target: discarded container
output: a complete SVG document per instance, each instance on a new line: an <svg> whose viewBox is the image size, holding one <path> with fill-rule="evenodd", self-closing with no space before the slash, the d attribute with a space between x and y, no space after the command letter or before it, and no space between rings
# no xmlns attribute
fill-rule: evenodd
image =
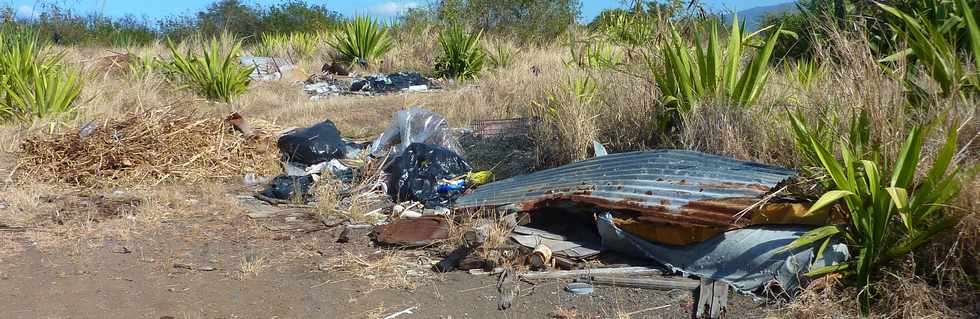
<svg viewBox="0 0 980 319"><path fill-rule="evenodd" d="M453 195L441 195L438 191L439 181L454 178L469 173L472 169L464 159L454 152L438 146L416 143L411 145L401 154L392 160L392 164L384 171L390 175L388 189L389 194L398 202L407 201L417 201L429 208L443 206L447 206Z"/></svg>
<svg viewBox="0 0 980 319"><path fill-rule="evenodd" d="M313 165L332 160L344 158L347 146L341 137L339 131L331 120L327 120L310 127L293 131L280 137L277 144L280 151L286 161L299 163L307 165Z"/></svg>

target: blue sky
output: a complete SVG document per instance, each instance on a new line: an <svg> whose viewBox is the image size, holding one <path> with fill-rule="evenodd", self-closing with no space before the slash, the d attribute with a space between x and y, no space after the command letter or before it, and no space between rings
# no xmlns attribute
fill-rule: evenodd
<svg viewBox="0 0 980 319"><path fill-rule="evenodd" d="M144 17L152 19L184 14L191 14L206 7L212 1L206 0L46 0L0 0L0 3L15 9L19 17L28 17L45 3L53 3L85 13L98 12L111 16L121 16L129 14L139 17ZM420 6L425 4L427 0L360 0L356 1L326 0L310 0L309 3L322 4L345 15L365 14L380 17L392 17L409 8ZM704 0L701 2L713 9L725 11L749 9L755 7L789 2L792 0ZM589 21L604 9L618 7L622 4L617 0L582 0L582 21ZM245 0L246 3L257 3L263 5L268 5L283 2L270 0Z"/></svg>

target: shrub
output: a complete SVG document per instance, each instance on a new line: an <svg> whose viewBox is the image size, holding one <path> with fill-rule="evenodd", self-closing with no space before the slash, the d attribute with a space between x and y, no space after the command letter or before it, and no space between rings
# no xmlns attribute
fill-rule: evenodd
<svg viewBox="0 0 980 319"><path fill-rule="evenodd" d="M363 64L375 63L391 49L392 43L388 34L388 28L373 19L367 17L359 16L352 21L347 22L339 32L335 33L333 39L327 43L338 51L343 61L351 64L358 63Z"/></svg>
<svg viewBox="0 0 980 319"><path fill-rule="evenodd" d="M928 17L921 14L910 15L894 7L882 4L877 4L885 11L899 18L901 22L892 25L892 29L902 36L909 45L909 49L903 50L883 59L883 62L893 61L906 56L914 55L917 62L925 67L929 75L940 85L942 96L948 96L962 89L967 89L965 93L974 93L980 90L980 75L975 71L969 71L965 63L961 60L955 36L958 32L951 32L949 27L966 29L969 46L965 50L975 66L980 66L980 27L978 27L976 15L965 0L956 0L956 17L950 18L963 21L960 23L945 23L941 26L933 24ZM915 90L920 91L925 90L911 81L906 81L907 85L913 86Z"/></svg>
<svg viewBox="0 0 980 319"><path fill-rule="evenodd" d="M17 31L4 28L0 32L0 121L14 118L24 121L64 114L71 115L76 109L75 102L82 88L82 82L77 72L63 65L60 55L51 53L47 44L39 40L35 32Z"/></svg>
<svg viewBox="0 0 980 319"><path fill-rule="evenodd" d="M174 60L166 66L175 81L181 82L180 86L189 88L201 96L214 101L230 102L236 97L246 91L251 80L250 75L254 68L239 65L239 54L241 41L237 41L228 48L222 45L220 39L212 38L202 45L202 54L200 58L189 49L182 55L171 40L167 42Z"/></svg>
<svg viewBox="0 0 980 319"><path fill-rule="evenodd" d="M848 221L846 225L831 225L812 230L785 248L790 249L812 244L820 244L818 257L834 237L840 237L857 252L852 260L841 264L813 269L808 275L815 276L831 273L839 273L852 278L859 291L858 298L862 306L862 313L868 315L871 297L871 277L890 261L903 256L926 243L938 233L954 224L954 219L940 210L960 192L962 178L976 174L977 168L962 170L955 161L958 125L951 125L944 145L923 178L916 178L924 142L930 127L912 129L898 157L885 163L876 147L867 145L870 128L868 116L862 113L848 138L835 141L821 137L800 120L801 116L790 115L794 134L799 148L810 164L820 167L825 175L824 186L828 191L810 208L809 213L826 208L842 200ZM833 154L840 152L840 160ZM891 171L890 179L886 174Z"/></svg>
<svg viewBox="0 0 980 319"><path fill-rule="evenodd" d="M742 69L743 47L760 31L744 36L738 22L738 17L734 17L729 35L727 49L723 52L716 21L710 21L709 42L705 48L700 42L694 43L693 49L680 35L675 26L671 25L670 35L664 40L659 49L663 62L659 63L651 56L646 56L647 64L653 75L656 83L665 96L665 102L684 113L689 112L696 107L701 97L710 96L722 96L728 98L734 105L749 106L753 104L765 86L769 73L768 64L775 44L780 34L779 29L771 34L746 67Z"/></svg>
<svg viewBox="0 0 980 319"><path fill-rule="evenodd" d="M486 55L480 43L480 39L482 35L482 31L476 34L469 34L458 26L453 26L443 31L439 36L439 43L443 51L443 55L436 64L436 72L440 75L446 77L452 77L460 79L476 79L483 68L484 62Z"/></svg>

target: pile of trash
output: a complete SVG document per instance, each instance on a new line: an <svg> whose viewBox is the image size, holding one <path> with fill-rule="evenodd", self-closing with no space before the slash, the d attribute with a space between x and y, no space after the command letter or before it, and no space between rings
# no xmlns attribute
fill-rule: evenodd
<svg viewBox="0 0 980 319"><path fill-rule="evenodd" d="M247 173L269 174L277 169L277 158L273 136L277 128L260 121L254 121L251 137L237 133L232 122L214 118L190 116L169 107L127 114L119 119L91 122L81 127L58 134L35 136L23 141L18 159L19 172L33 179L59 181L86 187L155 185L165 181L181 180L191 182L237 176Z"/></svg>
<svg viewBox="0 0 980 319"><path fill-rule="evenodd" d="M761 295L775 286L792 296L806 283L804 274L812 267L837 264L849 258L846 245L834 241L819 253L815 247L782 250L807 231L829 223L828 212L807 213L810 204L779 193L797 173L787 169L684 150L663 150L610 154L596 141L595 158L494 182L490 171L478 171L464 158L457 138L442 115L414 107L397 113L388 129L369 145L343 139L333 123L328 121L283 135L278 142L286 170L260 195L274 201L308 203L313 184L328 178L348 184L341 193L348 197L385 199L372 213L378 217L371 227L376 244L406 247L426 247L449 238L450 224L463 228L463 241L432 269L439 272L466 270L472 273L513 276L514 267L536 271L516 275L526 279L589 275L577 270L614 253L654 262L664 267L621 270L689 276L744 292ZM648 282L631 280L632 287L698 287L685 280ZM526 120L506 121L508 127L522 127ZM512 298L501 298L501 308L506 308ZM501 135L484 128L479 135ZM602 282L601 278L589 277L590 282Z"/></svg>
<svg viewBox="0 0 980 319"><path fill-rule="evenodd" d="M343 138L341 133L329 119L313 126L288 132L278 139L277 145L282 157L283 174L274 178L269 186L257 196L261 199L273 203L294 203L303 204L313 200L313 185L322 178L329 178L348 184L345 193L351 196L361 196L365 193L384 193L397 203L404 203L399 213L406 216L413 216L410 210L403 207L414 207L416 202L428 211L436 210L446 215L451 202L468 185L472 185L478 176L461 156L457 140L453 137L447 120L439 114L418 108L412 108L397 113L391 124L382 135L371 143L354 141Z"/></svg>
<svg viewBox="0 0 980 319"><path fill-rule="evenodd" d="M375 74L351 77L328 74L316 74L307 79L304 86L304 92L312 96L311 99L316 100L331 96L346 95L381 95L402 92L425 92L440 89L433 80L425 77L419 73L413 72L397 72L386 74Z"/></svg>

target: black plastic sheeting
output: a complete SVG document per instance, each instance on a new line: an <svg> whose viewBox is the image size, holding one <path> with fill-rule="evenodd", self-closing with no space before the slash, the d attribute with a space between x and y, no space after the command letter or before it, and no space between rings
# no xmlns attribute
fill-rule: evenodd
<svg viewBox="0 0 980 319"><path fill-rule="evenodd" d="M347 147L334 123L330 119L307 128L293 131L280 137L277 144L281 153L287 161L311 165L344 157Z"/></svg>
<svg viewBox="0 0 980 319"><path fill-rule="evenodd" d="M284 200L301 200L305 203L312 199L312 194L310 191L314 181L311 175L301 176L293 176L281 175L274 178L266 189L262 191L262 195L267 197Z"/></svg>
<svg viewBox="0 0 980 319"><path fill-rule="evenodd" d="M384 170L390 175L388 191L390 195L398 201L414 200L422 203L427 207L446 207L457 195L448 194L442 196L438 191L439 181L460 176L473 170L463 158L453 151L434 145L414 143L407 147L405 151L392 160L392 164Z"/></svg>

